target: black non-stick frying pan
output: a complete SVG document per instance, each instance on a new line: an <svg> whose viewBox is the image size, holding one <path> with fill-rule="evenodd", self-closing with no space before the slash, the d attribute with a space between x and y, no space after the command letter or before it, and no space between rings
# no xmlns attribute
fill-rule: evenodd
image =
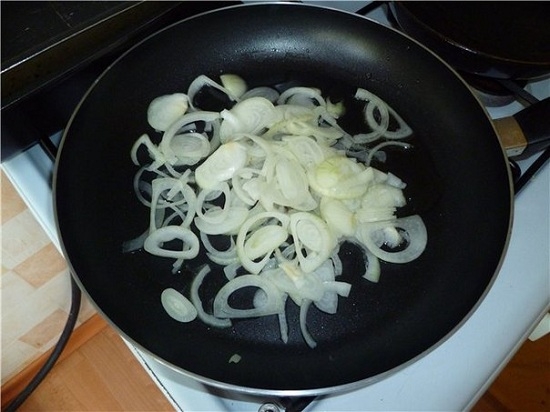
<svg viewBox="0 0 550 412"><path fill-rule="evenodd" d="M54 190L56 216L63 247L77 281L101 313L130 341L183 373L210 385L242 391L278 395L321 394L360 387L395 372L436 347L463 323L480 302L495 278L508 243L512 217L512 196L509 168L492 124L484 110L460 78L434 54L407 37L362 17L333 10L294 4L264 4L233 7L200 15L173 25L137 45L112 65L97 81L79 105L67 127L57 161ZM187 294L195 271L207 259L199 256L180 274L171 274L171 261L141 252L122 254L121 243L140 234L148 224L148 211L137 201L131 185L136 169L129 156L131 145L143 132L154 134L146 122L147 105L155 96L187 90L189 83L201 73L216 79L222 73L237 73L252 85L296 83L315 86L340 97L360 86L372 91L388 102L415 130L413 151L391 154L388 163L393 172L408 182L409 213L420 213L428 230L428 245L422 256L407 265L383 264L380 283L374 284L361 279L364 261L355 247L343 246L344 279L354 284L349 298L341 298L337 315L328 315L311 308L308 315L308 326L319 345L311 350L299 335L297 310L289 306L290 339L286 345L280 340L276 317L244 320L227 329L214 329L198 321L181 325L167 316L161 305L160 292L169 285ZM204 300L222 279L221 272L214 264L210 283L204 286ZM242 358L237 364L228 360L236 353Z"/></svg>
<svg viewBox="0 0 550 412"><path fill-rule="evenodd" d="M550 26L548 19L550 12L550 2L504 2L454 1L452 2L392 2L390 7L395 18L404 31L434 51L457 69L463 72L501 79L530 79L548 75L550 71Z"/></svg>

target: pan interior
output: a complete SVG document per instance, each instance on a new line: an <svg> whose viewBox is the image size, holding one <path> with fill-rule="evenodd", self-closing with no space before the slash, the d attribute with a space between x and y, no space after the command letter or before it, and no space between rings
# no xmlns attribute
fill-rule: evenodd
<svg viewBox="0 0 550 412"><path fill-rule="evenodd" d="M64 249L79 283L104 315L131 341L173 366L211 384L269 391L312 391L320 393L374 378L403 365L434 347L465 319L481 298L494 277L507 242L511 209L510 187L505 159L488 118L462 82L432 54L399 34L360 17L326 9L294 5L257 5L225 9L183 21L149 38L121 58L101 78L82 101L65 134L56 170L55 203L59 230ZM237 321L231 329L212 329L198 321L180 325L166 315L158 297L163 289L171 286L188 293L193 273L204 261L189 262L188 271L173 276L170 261L142 253L122 254L121 243L140 234L148 226L148 211L136 200L131 183L137 170L129 155L132 144L144 132L155 134L145 122L148 103L159 95L187 90L190 81L202 73L216 79L221 73L236 73L253 84L270 85L293 81L342 94L361 86L383 97L415 130L415 149L410 156L394 155L388 165L407 182L412 211L422 215L428 229L428 247L422 256L408 265L383 265L381 282L373 284L361 279L363 260L357 249L350 245L343 246L344 280L353 283L351 296L340 300L338 314L329 316L312 308L308 317L308 326L319 345L311 350L301 339L296 308L288 307L290 342L281 342L276 317ZM221 270L215 267L205 286L205 294L221 282ZM242 357L239 363L228 362L235 353Z"/></svg>

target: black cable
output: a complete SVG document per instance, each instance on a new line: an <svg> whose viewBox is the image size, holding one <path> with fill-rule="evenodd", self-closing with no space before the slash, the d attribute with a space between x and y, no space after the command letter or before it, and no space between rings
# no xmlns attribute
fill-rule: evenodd
<svg viewBox="0 0 550 412"><path fill-rule="evenodd" d="M71 335L77 320L80 309L81 297L81 291L71 275L71 306L65 326L60 337L47 360L41 368L29 383L10 403L5 410L5 412L11 412L16 411L31 394L43 380L50 371L58 359L66 345Z"/></svg>

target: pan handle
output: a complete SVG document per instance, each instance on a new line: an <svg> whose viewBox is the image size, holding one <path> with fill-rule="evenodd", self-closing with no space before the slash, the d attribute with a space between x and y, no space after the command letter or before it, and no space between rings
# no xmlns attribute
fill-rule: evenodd
<svg viewBox="0 0 550 412"><path fill-rule="evenodd" d="M498 134L500 141L509 157L516 159L524 159L549 147L550 147L550 98L546 98L526 108L512 116L494 120L494 124Z"/></svg>

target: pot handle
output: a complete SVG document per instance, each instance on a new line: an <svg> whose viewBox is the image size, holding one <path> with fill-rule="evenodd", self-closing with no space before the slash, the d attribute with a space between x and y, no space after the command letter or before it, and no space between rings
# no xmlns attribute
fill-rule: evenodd
<svg viewBox="0 0 550 412"><path fill-rule="evenodd" d="M549 147L550 147L550 98L546 98L526 108L512 116L494 120L494 124L498 134L500 141L509 157L516 159L524 159Z"/></svg>

